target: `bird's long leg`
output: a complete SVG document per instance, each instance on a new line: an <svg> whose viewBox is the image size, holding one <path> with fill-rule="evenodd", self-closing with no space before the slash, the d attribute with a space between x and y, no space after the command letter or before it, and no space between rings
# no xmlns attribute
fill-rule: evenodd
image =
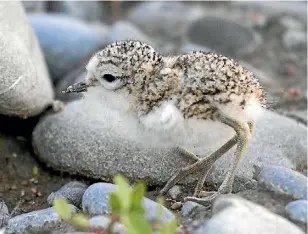
<svg viewBox="0 0 308 234"><path fill-rule="evenodd" d="M209 168L209 169L204 170L204 175L199 178L201 179L199 179L194 191L193 197L197 197L200 191L201 191L205 180L212 167L211 165ZM254 120L253 122L252 120L247 123L249 127L250 133L252 133L254 126ZM213 195L216 192L207 192L205 193Z"/></svg>
<svg viewBox="0 0 308 234"><path fill-rule="evenodd" d="M192 200L200 203L199 201L200 199L195 197L201 188L205 179L206 175L215 161L218 159L230 149L238 142L238 145L236 151L236 159L231 168L227 173L228 174L217 192L222 193L231 192L235 174L241 158L246 148L248 141L248 139L253 127L253 122L245 123L235 120L221 113L218 113L218 119L222 122L231 127L236 131L236 136L235 136L217 150L208 156L199 160L195 163L184 168L183 168L178 172L174 174L161 191L162 194L166 193L169 189L186 176L197 171L203 170L206 172L200 178L194 193L194 197L188 197L187 200ZM211 200L217 196L217 194L214 194L206 200Z"/></svg>
<svg viewBox="0 0 308 234"><path fill-rule="evenodd" d="M254 124L252 121L245 123L235 120L225 115L220 114L218 118L220 119L220 121L227 125L231 127L236 131L237 137L237 146L235 154L235 161L233 161L233 163L224 180L220 186L217 192L218 193L214 193L210 196L205 198L187 197L186 200L195 201L193 202L202 203L206 203L212 200L220 194L231 193L234 182L235 175L241 159L247 147L248 143Z"/></svg>
<svg viewBox="0 0 308 234"><path fill-rule="evenodd" d="M172 176L164 187L159 193L164 194L179 181L190 174L191 174L200 170L201 169L209 169L212 164L219 158L236 144L237 140L237 137L235 136L217 150L208 156L199 160L193 164L185 167L181 169Z"/></svg>

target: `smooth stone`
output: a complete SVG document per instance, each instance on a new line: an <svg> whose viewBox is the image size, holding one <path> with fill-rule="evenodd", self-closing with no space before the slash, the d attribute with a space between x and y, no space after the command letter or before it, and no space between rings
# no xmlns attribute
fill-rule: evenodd
<svg viewBox="0 0 308 234"><path fill-rule="evenodd" d="M48 233L57 229L64 228L62 227L68 224L63 224L61 220L53 207L49 208L19 215L14 217L9 220L7 228L7 233L12 233L16 234L23 233ZM75 213L79 210L71 204L71 206L72 212Z"/></svg>
<svg viewBox="0 0 308 234"><path fill-rule="evenodd" d="M290 29L285 32L282 37L282 41L285 48L289 49L293 49L297 50L304 49L307 44L307 35L305 31L299 30Z"/></svg>
<svg viewBox="0 0 308 234"><path fill-rule="evenodd" d="M290 218L291 219L294 221L298 221L302 222L307 223L307 208L308 204L307 200L298 200L296 201L290 202L286 207L286 212Z"/></svg>
<svg viewBox="0 0 308 234"><path fill-rule="evenodd" d="M256 168L255 176L258 181L258 186L260 187L278 194L288 195L295 199L307 199L307 177L298 172L286 167L278 166L264 166L260 168Z"/></svg>
<svg viewBox="0 0 308 234"><path fill-rule="evenodd" d="M129 20L139 27L150 36L159 37L164 37L178 40L180 36L185 33L186 27L189 22L194 15L190 13L189 9L181 2L143 2L139 4L129 12L128 16L128 20Z"/></svg>
<svg viewBox="0 0 308 234"><path fill-rule="evenodd" d="M275 214L263 207L233 195L222 195L215 200L212 211L213 217L207 222L196 230L196 234L202 233L211 234L228 234L232 233L241 234L261 234L303 234L303 232L295 225L286 219Z"/></svg>
<svg viewBox="0 0 308 234"><path fill-rule="evenodd" d="M7 205L6 205L4 201L1 201L0 204L0 230L1 228L6 226L9 220L10 216Z"/></svg>
<svg viewBox="0 0 308 234"><path fill-rule="evenodd" d="M181 215L182 217L186 217L192 214L196 209L201 210L199 209L203 210L207 209L202 205L195 202L190 201L186 201L186 203L185 201L181 210ZM200 212L199 210L198 212Z"/></svg>
<svg viewBox="0 0 308 234"><path fill-rule="evenodd" d="M28 21L24 10L20 2L14 1L5 2L0 2L0 25L2 25L0 29L0 71L0 114L11 116L15 116L23 118L34 116L39 114L48 106L52 103L54 94L42 53L38 42Z"/></svg>
<svg viewBox="0 0 308 234"><path fill-rule="evenodd" d="M156 45L155 44L153 40L148 36L143 33L140 29L131 23L130 22L122 21L117 21L110 29L110 30L106 36L106 43L108 44L113 42L127 40L132 39L137 40L148 43L152 46Z"/></svg>
<svg viewBox="0 0 308 234"><path fill-rule="evenodd" d="M302 222L307 223L307 208L308 204L307 200L298 200L290 203L285 207L286 212L290 218L291 219L295 221L299 221Z"/></svg>
<svg viewBox="0 0 308 234"><path fill-rule="evenodd" d="M83 99L68 103L62 112L47 116L40 121L33 132L33 145L40 159L55 169L94 178L108 180L120 172L125 176L134 180L144 180L149 184L162 185L166 183L172 174L189 163L187 159L179 155L174 149L174 145L181 145L200 155L205 155L215 150L233 136L233 131L227 127L217 122L208 121L203 123L188 120L189 131L183 133L181 128L177 128L174 132L170 131L157 134L146 130L138 122L136 118L129 113L129 107L125 99L119 99L112 93L98 88L90 90ZM307 128L291 119L266 110L263 114L256 123L256 126L246 153L241 162L236 178L235 188L246 189L244 185L251 181L253 174L253 165L278 165L293 168L305 165L307 148L306 144ZM219 183L223 181L226 172L230 167L230 161L234 149L216 162L206 181L208 183ZM187 183L197 178L195 177L188 177Z"/></svg>
<svg viewBox="0 0 308 234"><path fill-rule="evenodd" d="M187 32L188 41L194 44L210 48L218 53L221 53L226 55L233 56L248 54L253 52L257 47L261 41L260 36L254 31L252 29L226 19L218 17L212 16L207 16L197 20L190 25Z"/></svg>
<svg viewBox="0 0 308 234"><path fill-rule="evenodd" d="M110 211L108 203L109 198L109 194L116 191L116 185L111 184L107 183L95 183L88 188L85 192L82 200L82 204L83 210L91 215L109 214ZM143 198L143 204L146 211L146 218L151 221L156 219L158 214L158 203L155 202L147 198ZM167 208L163 207L162 219L160 220L164 223L169 221L176 217L174 215L171 211L170 212Z"/></svg>
<svg viewBox="0 0 308 234"><path fill-rule="evenodd" d="M29 15L29 20L39 40L41 46L44 52L46 61L48 65L50 73L54 82L56 82L74 68L82 63L86 63L92 54L104 45L104 40L98 31L92 28L87 24L75 18L61 14L53 14L33 14Z"/></svg>
<svg viewBox="0 0 308 234"><path fill-rule="evenodd" d="M181 188L180 186L176 185L174 186L168 191L168 195L173 199L175 199L182 193Z"/></svg>
<svg viewBox="0 0 308 234"><path fill-rule="evenodd" d="M70 182L61 187L58 191L54 192L53 192L48 196L47 201L48 205L51 206L53 205L54 200L60 198L65 199L71 204L77 207L79 207L81 206L82 198L83 195L88 186L87 185L77 181L72 181L74 182Z"/></svg>
<svg viewBox="0 0 308 234"><path fill-rule="evenodd" d="M95 216L90 219L89 218L89 223L91 227L102 228L106 229L109 226L110 220L108 217L101 215L97 215L99 216ZM125 231L125 227L122 224L118 223L116 223L113 225L112 232L114 234L121 234L128 233Z"/></svg>

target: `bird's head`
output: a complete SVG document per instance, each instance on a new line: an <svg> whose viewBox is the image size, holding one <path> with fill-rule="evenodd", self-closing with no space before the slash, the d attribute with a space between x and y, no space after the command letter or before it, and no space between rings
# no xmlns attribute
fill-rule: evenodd
<svg viewBox="0 0 308 234"><path fill-rule="evenodd" d="M107 90L117 90L125 87L129 88L140 85L146 77L144 74L151 73L162 63L162 57L156 53L152 47L144 43L137 41L120 41L108 45L103 49L95 54L90 60L86 66L87 74L84 80L69 86L64 93L79 92L85 92L89 86L101 86Z"/></svg>

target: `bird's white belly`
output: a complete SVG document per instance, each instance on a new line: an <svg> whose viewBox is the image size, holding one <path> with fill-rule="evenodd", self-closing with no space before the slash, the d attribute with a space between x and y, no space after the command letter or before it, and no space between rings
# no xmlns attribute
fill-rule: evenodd
<svg viewBox="0 0 308 234"><path fill-rule="evenodd" d="M147 128L153 130L168 130L173 128L183 121L183 117L181 113L175 105L171 102L165 102L160 106L154 109L146 115L140 117L140 122Z"/></svg>

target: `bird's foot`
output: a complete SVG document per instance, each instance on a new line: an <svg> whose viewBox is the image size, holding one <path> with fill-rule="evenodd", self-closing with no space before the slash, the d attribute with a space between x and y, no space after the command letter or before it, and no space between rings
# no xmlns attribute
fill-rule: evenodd
<svg viewBox="0 0 308 234"><path fill-rule="evenodd" d="M221 193L218 191L200 191L199 196L189 196L184 198L184 201L190 201L206 206L210 205Z"/></svg>

